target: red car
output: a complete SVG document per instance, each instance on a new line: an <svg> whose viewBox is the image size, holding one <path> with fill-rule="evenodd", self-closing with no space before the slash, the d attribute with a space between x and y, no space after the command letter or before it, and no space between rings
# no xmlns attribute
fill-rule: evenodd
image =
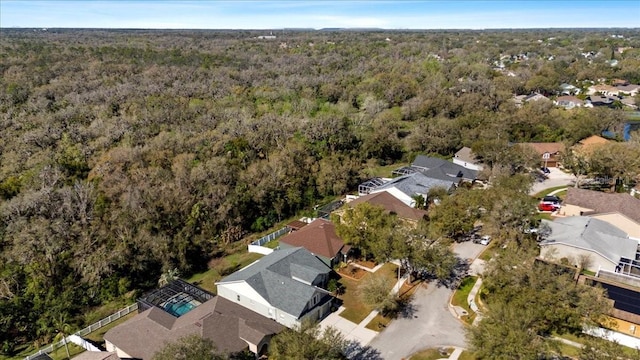
<svg viewBox="0 0 640 360"><path fill-rule="evenodd" d="M558 208L559 207L555 204L550 203L546 203L542 202L544 203L539 203L538 208L539 211L547 211L552 212L557 210Z"/></svg>

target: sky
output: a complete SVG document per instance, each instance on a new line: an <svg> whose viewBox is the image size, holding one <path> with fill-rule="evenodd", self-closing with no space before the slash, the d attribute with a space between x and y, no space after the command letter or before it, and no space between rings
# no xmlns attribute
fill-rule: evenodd
<svg viewBox="0 0 640 360"><path fill-rule="evenodd" d="M640 27L640 0L496 0L492 1L466 0L431 1L427 0L319 1L285 0L276 1L264 0L249 1L175 0L0 0L0 27L77 28L143 28L166 29L272 29L295 28L374 28L397 29L476 29L511 28Z"/></svg>

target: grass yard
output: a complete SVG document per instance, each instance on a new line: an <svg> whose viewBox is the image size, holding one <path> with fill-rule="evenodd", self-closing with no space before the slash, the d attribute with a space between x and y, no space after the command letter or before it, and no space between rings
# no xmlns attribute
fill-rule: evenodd
<svg viewBox="0 0 640 360"><path fill-rule="evenodd" d="M454 293L452 297L451 302L454 306L459 306L465 309L469 314L468 316L463 316L460 318L467 323L472 324L476 316L475 312L469 307L467 300L469 294L471 290L477 281L477 277L471 276L463 279L459 287Z"/></svg>
<svg viewBox="0 0 640 360"><path fill-rule="evenodd" d="M57 360L65 360L67 359L67 355L66 351L65 346L61 346L61 347L57 349L51 353L48 354L52 359ZM77 355L85 351L85 349L75 344L71 343L68 344L69 354L70 354L72 358L76 355Z"/></svg>
<svg viewBox="0 0 640 360"><path fill-rule="evenodd" d="M474 354L468 351L463 351L459 357L458 360L476 360L476 358Z"/></svg>
<svg viewBox="0 0 640 360"><path fill-rule="evenodd" d="M419 352L413 355L408 359L413 360L436 360L450 356L454 349L452 348L445 348L445 352L441 353L439 349L427 349Z"/></svg>
<svg viewBox="0 0 640 360"><path fill-rule="evenodd" d="M371 329L369 330L379 331L383 330L392 320L392 319L383 316L379 314L365 326L367 327L365 328Z"/></svg>
<svg viewBox="0 0 640 360"><path fill-rule="evenodd" d="M262 246L272 249L276 249L279 245L279 240L275 239L275 240L270 241Z"/></svg>
<svg viewBox="0 0 640 360"><path fill-rule="evenodd" d="M107 331L116 326L124 322L138 314L136 310L124 316L119 319L114 321L109 324L86 335L84 338L102 346L104 345L104 335Z"/></svg>
<svg viewBox="0 0 640 360"><path fill-rule="evenodd" d="M339 315L357 324L364 320L373 309L364 303L360 298L359 287L363 280L373 275L389 277L394 285L397 278L397 266L391 263L387 263L380 268L376 273L367 273L361 280L357 280L345 277L342 277L340 281L345 289L344 294L339 297L343 302L345 310ZM389 291L392 290L390 286Z"/></svg>
<svg viewBox="0 0 640 360"><path fill-rule="evenodd" d="M533 197L537 199L540 199L552 192L557 190L564 189L566 189L569 186L565 185L561 185L563 186L560 186L549 188L537 193L532 196ZM566 194L566 190L565 190L565 194Z"/></svg>
<svg viewBox="0 0 640 360"><path fill-rule="evenodd" d="M397 163L389 165L379 165L375 162L369 162L366 167L363 171L366 176L371 177L377 177L392 178L392 171L405 166L409 166L409 163Z"/></svg>
<svg viewBox="0 0 640 360"><path fill-rule="evenodd" d="M223 258L211 261L209 265L210 269L201 273L195 274L190 278L186 280L189 282L195 284L202 288L215 294L216 290L215 282L232 273L246 266L263 257L261 254L244 252L242 253L236 253L228 255Z"/></svg>

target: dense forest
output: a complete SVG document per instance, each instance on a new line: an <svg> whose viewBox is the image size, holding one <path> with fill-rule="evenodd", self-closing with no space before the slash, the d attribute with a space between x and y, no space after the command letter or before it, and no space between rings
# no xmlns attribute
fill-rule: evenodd
<svg viewBox="0 0 640 360"><path fill-rule="evenodd" d="M545 101L516 106L512 96L537 92L553 97L563 82L584 88L595 82L619 78L640 85L640 32L630 30L371 32L277 32L275 39L261 37L266 32L0 29L0 352L11 354L17 345L33 341L50 341L61 323L83 324L83 311L156 285L161 273L176 268L184 275L206 269L207 262L250 233L264 231L278 221L303 212L331 198L351 191L377 166L407 162L417 153L449 157L464 145L495 164L511 165L509 143L536 141L563 141L569 144L606 130L620 136L626 115L623 109L603 108L565 110ZM506 54L511 59L503 69L494 67Z"/></svg>

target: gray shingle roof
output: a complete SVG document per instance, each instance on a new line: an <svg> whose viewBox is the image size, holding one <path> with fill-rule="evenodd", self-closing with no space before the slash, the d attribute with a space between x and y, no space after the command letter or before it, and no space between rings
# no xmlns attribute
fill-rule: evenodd
<svg viewBox="0 0 640 360"><path fill-rule="evenodd" d="M318 276L330 273L331 269L319 259L304 248L291 248L273 252L253 264L222 279L218 284L240 281L244 281L248 284L266 300L274 306L292 315L299 317L303 315L310 300L320 289L314 286L308 285L314 283Z"/></svg>
<svg viewBox="0 0 640 360"><path fill-rule="evenodd" d="M413 167L420 168L424 174L429 177L433 177L441 180L450 179L454 182L456 178L460 178L468 180L475 180L477 177L477 171L469 169L454 163L443 159L421 155L418 155L411 165Z"/></svg>
<svg viewBox="0 0 640 360"><path fill-rule="evenodd" d="M431 188L442 187L448 190L456 183L453 179L449 180L444 179L439 179L427 176L422 173L418 172L416 173L407 175L396 178L389 182L375 189L375 192L390 189L394 187L411 197L417 194L427 194Z"/></svg>
<svg viewBox="0 0 640 360"><path fill-rule="evenodd" d="M573 247L588 250L597 253L617 265L621 257L634 258L638 247L638 242L632 239L629 239L626 233L614 226L601 220L582 216L574 216L572 217L561 218L554 221L542 220L551 228L551 233L546 239L541 242L541 246L556 244L562 244Z"/></svg>

